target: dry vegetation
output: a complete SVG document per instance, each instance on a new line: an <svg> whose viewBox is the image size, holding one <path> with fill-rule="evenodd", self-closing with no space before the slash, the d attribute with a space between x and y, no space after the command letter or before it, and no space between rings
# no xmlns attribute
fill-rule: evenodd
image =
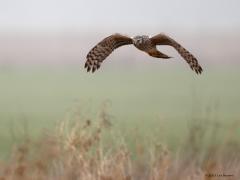
<svg viewBox="0 0 240 180"><path fill-rule="evenodd" d="M171 152L163 145L157 143L147 146L142 144L140 139L136 139L132 149L124 142L128 141L117 137L114 142L110 143L106 141L103 135L114 136L111 127L109 116L103 111L100 115L100 121L95 121L85 118L69 121L65 121L61 122L54 132L47 132L40 138L34 141L27 138L24 143L15 147L10 158L7 162L0 163L0 180L10 180L20 179L29 180L34 179L45 180L49 179L66 180L73 180L77 179L90 180L130 180L134 179L139 180L180 180L235 179L239 179L240 175L240 146L237 140L235 142L233 136L238 125L236 124L229 128L228 136L223 139L221 143L217 143L216 136L220 125L216 124L212 125L209 121L205 121L193 118L189 125L189 134L183 146L179 148L176 153ZM207 132L208 127L212 126L211 131ZM208 134L208 139L207 141L204 134Z"/></svg>

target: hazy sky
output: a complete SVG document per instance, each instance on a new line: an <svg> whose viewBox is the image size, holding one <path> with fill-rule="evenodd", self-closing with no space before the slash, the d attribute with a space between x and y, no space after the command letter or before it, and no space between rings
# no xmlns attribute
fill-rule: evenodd
<svg viewBox="0 0 240 180"><path fill-rule="evenodd" d="M149 26L153 27L166 26L200 28L233 28L240 27L240 0L153 0L78 0L0 0L0 28L3 30L15 30L28 29L32 30L47 29L62 29L66 28L73 29L87 29L90 27L100 27L104 28L113 27L134 27Z"/></svg>

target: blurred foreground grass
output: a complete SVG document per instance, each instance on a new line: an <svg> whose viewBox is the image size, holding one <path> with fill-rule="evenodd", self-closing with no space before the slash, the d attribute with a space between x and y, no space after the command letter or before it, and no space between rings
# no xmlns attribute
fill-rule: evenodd
<svg viewBox="0 0 240 180"><path fill-rule="evenodd" d="M64 120L58 123L56 127L42 133L40 137L35 140L26 135L22 142L15 145L8 160L0 162L0 179L7 180L17 180L21 179L28 180L40 179L38 180L55 179L61 180L72 179L79 180L83 179L88 180L174 180L209 180L213 178L222 178L230 180L238 180L240 173L239 169L240 163L240 148L239 139L236 139L237 130L240 124L235 123L230 127L224 127L228 133L221 137L221 124L208 118L203 119L199 118L190 120L187 130L187 136L178 135L181 142L174 151L170 150L167 144L161 142L158 136L146 137L147 133L142 136L136 129L126 135L117 133L120 129L111 129L114 123L106 110L106 103L96 119L92 119L81 116L79 111L70 119Z"/></svg>
<svg viewBox="0 0 240 180"><path fill-rule="evenodd" d="M136 134L141 137L143 141L149 141L144 139L151 139L167 145L170 150L177 151L178 147L183 141L187 139L189 131L189 124L192 120L199 121L204 124L205 120L209 120L206 129L209 124L219 125L219 133L215 142L220 142L229 133L229 129L233 126L238 127L237 124L240 120L239 107L240 109L240 72L236 70L234 71L213 71L207 70L200 76L196 76L190 69L184 69L184 71L177 69L145 70L123 71L119 70L108 72L101 71L94 74L88 74L78 69L58 70L40 68L32 70L27 69L8 69L0 71L0 80L1 84L0 93L0 157L3 158L9 157L11 146L16 143L27 137L35 138L41 134L43 129L52 129L58 121L69 119L77 119L82 117L96 119L100 116L103 108L107 108L112 124L112 130L121 137L125 138L127 143L131 148L133 132L137 132ZM234 130L234 136L231 138L239 139L240 135L239 128ZM208 132L209 136L212 132Z"/></svg>

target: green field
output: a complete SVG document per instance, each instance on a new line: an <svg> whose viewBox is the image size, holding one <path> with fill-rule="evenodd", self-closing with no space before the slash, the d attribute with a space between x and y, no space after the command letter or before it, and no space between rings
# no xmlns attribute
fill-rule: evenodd
<svg viewBox="0 0 240 180"><path fill-rule="evenodd" d="M195 75L189 68L183 70L170 68L158 70L154 68L150 70L118 70L105 72L102 70L94 74L89 74L82 70L76 68L60 70L45 68L26 69L4 69L0 71L0 157L6 157L9 153L10 149L13 144L19 141L24 134L24 130L31 137L35 137L42 132L42 129L49 129L53 128L56 122L69 118L73 118L80 115L84 117L90 117L96 120L103 106L107 103L107 112L111 115L110 117L113 128L117 133L127 137L130 131L137 130L142 137L155 136L160 141L165 143L172 149L179 145L187 133L189 121L193 119L208 119L222 124L221 132L224 134L225 130L235 122L240 122L240 72L237 70L205 70L203 74L199 76ZM240 132L238 128L238 136Z"/></svg>

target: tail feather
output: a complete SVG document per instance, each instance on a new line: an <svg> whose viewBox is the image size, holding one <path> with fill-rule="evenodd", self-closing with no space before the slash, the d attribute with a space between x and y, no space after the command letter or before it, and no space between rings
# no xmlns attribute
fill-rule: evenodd
<svg viewBox="0 0 240 180"><path fill-rule="evenodd" d="M149 49L148 54L153 57L167 59L172 58L168 56L163 53L162 53L155 48L150 50Z"/></svg>

